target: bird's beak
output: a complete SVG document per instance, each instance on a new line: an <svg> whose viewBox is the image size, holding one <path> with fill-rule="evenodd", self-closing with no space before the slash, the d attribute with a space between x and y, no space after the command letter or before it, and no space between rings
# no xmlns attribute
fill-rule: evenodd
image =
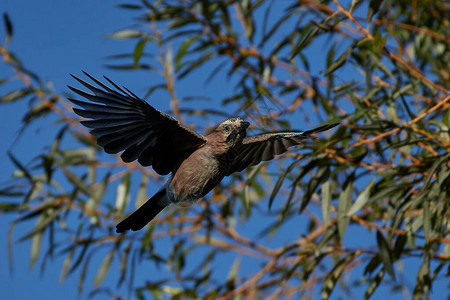
<svg viewBox="0 0 450 300"><path fill-rule="evenodd" d="M241 126L241 128L245 129L244 130L248 128L250 124L251 123L247 122L244 121Z"/></svg>

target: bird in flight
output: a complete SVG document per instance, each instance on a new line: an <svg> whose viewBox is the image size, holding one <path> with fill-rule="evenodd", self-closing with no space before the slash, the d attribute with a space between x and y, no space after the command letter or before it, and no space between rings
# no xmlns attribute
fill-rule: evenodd
<svg viewBox="0 0 450 300"><path fill-rule="evenodd" d="M212 133L205 135L198 134L170 116L157 110L125 88L121 88L105 76L105 78L114 88L108 86L88 74L83 73L95 83L97 87L73 75L75 79L92 92L92 94L70 86L72 91L89 100L88 102L68 98L72 103L82 108L73 108L74 112L80 116L90 120L84 120L80 123L91 129L90 133L97 138L97 144L107 152L113 154L122 152L121 157L124 162L138 161L142 166L152 166L155 172L161 175L171 174L170 178L164 186L143 205L116 226L116 232L120 233L130 229L134 231L141 229L169 204L192 202L201 198L214 188L224 177L264 161L272 160L274 156L286 152L289 147L300 144L314 133L320 132L336 127L339 123L320 126L312 130L268 133L247 137L246 131L250 124L238 117L228 119L219 124Z"/></svg>

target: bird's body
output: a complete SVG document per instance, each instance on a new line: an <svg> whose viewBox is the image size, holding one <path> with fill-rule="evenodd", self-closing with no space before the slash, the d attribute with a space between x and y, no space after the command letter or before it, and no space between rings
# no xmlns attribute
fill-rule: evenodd
<svg viewBox="0 0 450 300"><path fill-rule="evenodd" d="M81 83L95 94L90 94L75 88L68 88L95 103L68 99L85 110L74 108L75 113L90 120L80 122L91 129L91 133L97 138L97 143L104 148L107 153L117 153L123 151L121 157L124 162L138 161L143 166L152 166L157 173L163 175L171 173L171 178L158 192L136 211L117 225L116 231L139 230L149 222L163 209L171 203L193 202L203 197L217 185L226 176L272 158L287 151L288 147L299 144L314 133L327 130L338 125L338 123L323 126L307 131L269 133L246 138L246 130L250 124L239 118L231 118L219 124L215 131L205 136L199 134L184 126L171 117L158 111L129 91L122 89L105 77L117 90L112 89L86 73L102 90L74 76Z"/></svg>
<svg viewBox="0 0 450 300"><path fill-rule="evenodd" d="M211 145L207 145L197 150L194 154L189 156L180 166L175 172L169 183L169 187L176 191L173 202L177 203L182 202L189 202L197 200L204 196L216 185L221 181L224 176L219 172L220 168L220 163L214 156L211 150ZM197 184L192 185L192 181Z"/></svg>

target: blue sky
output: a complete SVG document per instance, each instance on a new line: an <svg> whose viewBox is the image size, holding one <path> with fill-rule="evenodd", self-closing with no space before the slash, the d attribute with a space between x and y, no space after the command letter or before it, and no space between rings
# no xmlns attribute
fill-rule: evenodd
<svg viewBox="0 0 450 300"><path fill-rule="evenodd" d="M132 42L123 42L107 39L104 35L128 26L136 15L132 12L115 7L111 1L102 0L98 1L79 0L75 1L59 1L3 0L0 13L7 12L14 26L14 35L9 49L17 55L26 67L52 83L57 93L67 92L66 84L76 84L69 74L81 75L81 70L85 70L98 77L104 74L133 91L138 95L143 95L148 82L152 79L149 74L124 72L106 69L104 65L108 62L105 57L116 54L130 52L134 46ZM5 244L12 216L0 216L1 233L0 238L0 255L3 259L0 265L0 287L3 299L76 299L78 279L78 273L68 277L63 285L58 284L62 263L62 258L48 263L44 275L40 275L40 259L32 270L28 270L30 255L30 241L14 244L13 274L9 272ZM10 150L23 162L29 162L47 142L43 137L52 138L52 120L45 120L40 127L27 131L17 143L13 143L20 125L20 120L26 108L26 103L14 103L0 108L0 117L4 130L0 131L0 141L9 141L0 144L0 152L4 158L0 162L0 182L7 181L14 169L9 159L4 154ZM205 89L206 95L210 89L213 98L214 92L227 93L227 89L212 92L213 88L204 86L201 79L196 78L177 85L177 92L180 96L193 94L196 89ZM323 55L318 49L309 49L308 53L313 61L317 61L315 68L319 70L324 60L319 58ZM152 97L151 104L163 110L169 109L168 98ZM354 230L345 238L349 246L368 231L360 232ZM11 75L0 63L0 79ZM261 223L250 223L247 230L254 231L260 229ZM283 238L288 239L290 234L296 234L292 228L286 228L286 234ZM84 290L91 290L92 278L86 281ZM114 286L116 278L108 278L105 283ZM0 39L4 41L4 31L1 27ZM17 238L26 231L14 233ZM413 269L418 269L416 264Z"/></svg>

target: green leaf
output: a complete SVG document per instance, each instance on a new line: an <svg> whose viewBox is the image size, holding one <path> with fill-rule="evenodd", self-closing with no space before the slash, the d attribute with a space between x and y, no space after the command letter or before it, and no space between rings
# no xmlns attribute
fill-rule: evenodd
<svg viewBox="0 0 450 300"><path fill-rule="evenodd" d="M12 275L13 269L13 250L12 246L13 242L13 234L15 227L17 223L14 220L10 226L8 232L7 242L8 258L9 268Z"/></svg>
<svg viewBox="0 0 450 300"><path fill-rule="evenodd" d="M31 182L33 181L33 179L30 172L14 157L12 153L8 151L8 155L11 160L15 166L19 169L26 178Z"/></svg>
<svg viewBox="0 0 450 300"><path fill-rule="evenodd" d="M270 196L268 206L268 210L270 211L274 200L280 189L284 180L286 177L291 171L299 162L300 161L294 161L293 163L288 166L278 178L278 179L274 187Z"/></svg>
<svg viewBox="0 0 450 300"><path fill-rule="evenodd" d="M424 257L423 262L417 274L417 279L412 298L413 300L426 299L430 299L431 285L432 282L430 276L430 257L429 252L425 250L424 253Z"/></svg>
<svg viewBox="0 0 450 300"><path fill-rule="evenodd" d="M324 281L322 288L323 293L321 299L324 300L330 299L329 298L341 275L344 270L353 260L356 256L355 252L350 254L345 256L344 257L344 258L338 261L333 268L327 275Z"/></svg>
<svg viewBox="0 0 450 300"><path fill-rule="evenodd" d="M378 250L379 248L379 254L380 258L383 263L384 268L391 277L394 281L395 279L395 275L393 266L392 255L391 251L387 242L382 234L378 229L376 235Z"/></svg>
<svg viewBox="0 0 450 300"><path fill-rule="evenodd" d="M133 52L133 59L135 67L138 67L140 59L141 59L145 46L148 41L148 39L147 38L143 38L137 43Z"/></svg>
<svg viewBox="0 0 450 300"><path fill-rule="evenodd" d="M64 166L61 166L61 169L65 175L68 180L78 189L90 197L95 197L94 193L90 188L90 187L86 185L82 179L80 178L74 173Z"/></svg>
<svg viewBox="0 0 450 300"><path fill-rule="evenodd" d="M141 37L145 34L144 33L140 31L136 30L124 29L125 30L120 30L113 33L107 35L107 37L114 39L127 39Z"/></svg>
<svg viewBox="0 0 450 300"><path fill-rule="evenodd" d="M337 215L338 221L338 231L340 240L342 241L344 237L347 227L350 221L350 217L347 216L348 210L350 208L352 197L353 190L354 172L349 177L344 184L344 187L338 199Z"/></svg>
<svg viewBox="0 0 450 300"><path fill-rule="evenodd" d="M237 277L241 263L241 259L238 255L231 266L230 270L227 277L227 282L234 281Z"/></svg>
<svg viewBox="0 0 450 300"><path fill-rule="evenodd" d="M90 256L88 255L84 264L81 270L81 271L78 283L78 298L81 294L83 289L84 281L86 277L90 260Z"/></svg>
<svg viewBox="0 0 450 300"><path fill-rule="evenodd" d="M200 35L195 35L185 40L179 48L175 58L175 63L176 69L178 72L181 68L181 62L189 47L194 41L198 40L199 36Z"/></svg>
<svg viewBox="0 0 450 300"><path fill-rule="evenodd" d="M144 174L141 176L141 180L140 185L138 191L136 203L136 209L143 205L148 199L149 198L147 194L148 177Z"/></svg>
<svg viewBox="0 0 450 300"><path fill-rule="evenodd" d="M41 246L42 236L42 232L35 234L32 239L31 246L31 256L29 269L31 270L36 262L40 252Z"/></svg>
<svg viewBox="0 0 450 300"><path fill-rule="evenodd" d="M373 17L378 11L383 1L384 0L372 0L369 2L369 6L367 16L367 21L370 23Z"/></svg>
<svg viewBox="0 0 450 300"><path fill-rule="evenodd" d="M108 272L115 254L115 249L112 249L105 257L98 271L94 280L94 286L97 287L102 283Z"/></svg>
<svg viewBox="0 0 450 300"><path fill-rule="evenodd" d="M120 256L120 276L119 280L118 285L119 286L123 283L126 277L128 268L128 260L132 245L132 243L131 242L127 244L124 250Z"/></svg>
<svg viewBox="0 0 450 300"><path fill-rule="evenodd" d="M186 64L185 63L185 67L182 71L181 69L180 72L177 76L178 80L183 78L199 67L205 63L210 60L210 59L215 53L211 51L209 52L203 53L203 55L197 59L193 61Z"/></svg>
<svg viewBox="0 0 450 300"><path fill-rule="evenodd" d="M254 199L258 197L253 191L252 189L252 185L255 190L258 184L255 178L261 168L262 165L258 165L256 166L248 169L251 171L248 173L247 178L246 184L244 188L244 196L242 199L242 205L243 205L246 216L249 217L251 212L250 210L251 208L251 204L254 200Z"/></svg>
<svg viewBox="0 0 450 300"><path fill-rule="evenodd" d="M62 270L61 271L59 283L62 284L63 284L68 273L69 268L71 264L75 250L77 249L76 247L72 247L72 249L64 261Z"/></svg>
<svg viewBox="0 0 450 300"><path fill-rule="evenodd" d="M328 182L323 183L321 187L321 193L322 197L321 202L322 214L324 226L326 229L328 226L329 218L331 207L331 185L330 181L326 181Z"/></svg>
<svg viewBox="0 0 450 300"><path fill-rule="evenodd" d="M423 227L425 240L428 241L430 238L430 231L432 230L431 219L430 205L429 201L424 201L423 206Z"/></svg>
<svg viewBox="0 0 450 300"><path fill-rule="evenodd" d="M128 171L122 178L122 179L117 188L115 207L117 211L119 214L123 214L124 211L129 201L130 195L130 174Z"/></svg>
<svg viewBox="0 0 450 300"><path fill-rule="evenodd" d="M21 89L15 90L4 95L0 97L0 103L8 103L20 100L31 93L31 91L27 88L23 89Z"/></svg>
<svg viewBox="0 0 450 300"><path fill-rule="evenodd" d="M120 4L117 6L124 9L137 10L141 10L143 7L141 5L127 4Z"/></svg>
<svg viewBox="0 0 450 300"><path fill-rule="evenodd" d="M6 43L7 45L10 41L13 35L13 28L12 23L7 13L5 11L3 14L3 18L6 30L7 36Z"/></svg>
<svg viewBox="0 0 450 300"><path fill-rule="evenodd" d="M33 237L31 243L31 256L29 269L31 270L36 262L40 252L41 247L42 235L42 230L33 230ZM38 228L45 218L44 214L41 214L36 223L36 227Z"/></svg>
<svg viewBox="0 0 450 300"><path fill-rule="evenodd" d="M302 212L307 206L312 197L323 178L327 176L329 169L330 168L326 165L322 165L321 167L321 161L319 160L314 160L315 164L315 165L319 166L316 171L311 177L307 184L305 192L301 202L300 209L299 211Z"/></svg>
<svg viewBox="0 0 450 300"><path fill-rule="evenodd" d="M374 293L384 277L385 271L384 269L380 269L376 276L372 279L364 295L363 299L369 299L373 294Z"/></svg>
<svg viewBox="0 0 450 300"><path fill-rule="evenodd" d="M366 204L369 199L370 193L375 181L374 177L358 196L356 200L351 207L347 213L347 217L348 215L349 217L353 215L358 211Z"/></svg>
<svg viewBox="0 0 450 300"><path fill-rule="evenodd" d="M404 247L407 241L407 239L406 235L398 235L394 245L393 255L394 259L400 259L403 252Z"/></svg>
<svg viewBox="0 0 450 300"><path fill-rule="evenodd" d="M312 28L306 35L293 49L291 54L290 59L293 59L296 55L300 53L300 51L310 44L313 39L319 32L320 28L315 26L315 27Z"/></svg>
<svg viewBox="0 0 450 300"><path fill-rule="evenodd" d="M55 209L51 208L53 209L39 211L40 215L36 224L36 225L33 230L32 230L28 233L19 239L19 241L23 241L31 237L41 234L41 232L61 214L61 209Z"/></svg>
<svg viewBox="0 0 450 300"><path fill-rule="evenodd" d="M337 60L331 63L327 69L324 74L324 76L328 76L329 75L339 68L344 65L347 59L347 58L352 52L355 47L354 45L350 47L337 59Z"/></svg>

